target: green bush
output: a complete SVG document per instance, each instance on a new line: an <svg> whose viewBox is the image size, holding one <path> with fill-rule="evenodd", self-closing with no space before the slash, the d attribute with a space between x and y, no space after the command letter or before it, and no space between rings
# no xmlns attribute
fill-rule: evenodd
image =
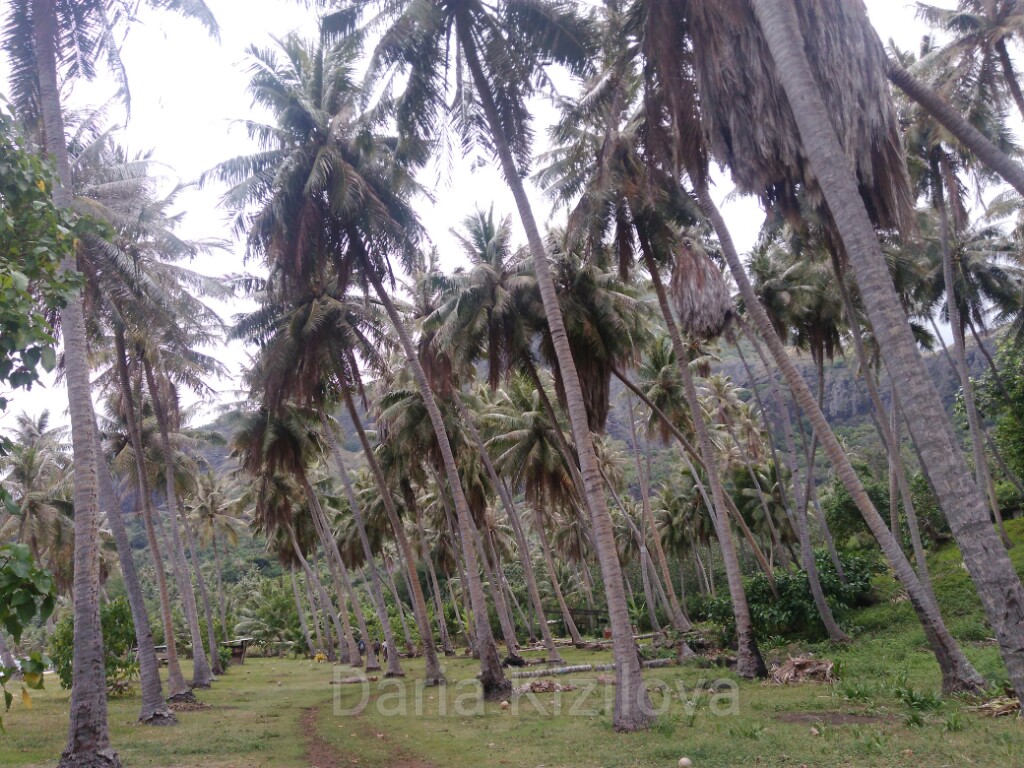
<svg viewBox="0 0 1024 768"><path fill-rule="evenodd" d="M775 578L779 595L776 600L767 578L762 572L743 580L756 636L761 639L783 637L792 639L819 640L827 637L813 600L805 570L793 573L777 572ZM814 554L823 590L834 615L839 622L853 609L869 605L872 600L872 576L880 570L878 560L868 555L847 552L841 553L840 558L847 580L846 585L841 582L828 553L820 550ZM735 624L730 596L724 595L707 601L702 608L703 617L721 626L724 638L734 638Z"/></svg>
<svg viewBox="0 0 1024 768"><path fill-rule="evenodd" d="M128 691L130 683L138 677L138 662L134 652L136 636L130 608L126 599L121 597L101 605L101 624L104 642L107 693L122 694ZM70 688L72 684L72 669L74 634L73 617L70 613L59 622L51 639L51 657L63 688Z"/></svg>

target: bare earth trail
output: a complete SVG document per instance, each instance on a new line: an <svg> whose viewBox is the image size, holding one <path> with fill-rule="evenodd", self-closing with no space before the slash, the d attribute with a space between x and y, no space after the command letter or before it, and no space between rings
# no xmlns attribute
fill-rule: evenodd
<svg viewBox="0 0 1024 768"><path fill-rule="evenodd" d="M361 764L360 756L341 752L332 744L321 736L318 728L319 714L319 707L311 707L304 710L299 722L306 746L306 757L311 768L344 768ZM392 757L388 763L386 768L435 768L432 764L411 756L399 748L391 746ZM359 717L350 719L353 728L365 731L368 725ZM389 740L386 734L378 732L374 736L388 745Z"/></svg>

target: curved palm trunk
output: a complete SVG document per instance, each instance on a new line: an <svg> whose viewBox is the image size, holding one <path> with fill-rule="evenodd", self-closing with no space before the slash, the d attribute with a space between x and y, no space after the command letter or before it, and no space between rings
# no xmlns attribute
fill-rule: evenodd
<svg viewBox="0 0 1024 768"><path fill-rule="evenodd" d="M984 688L985 682L966 658L944 624L937 605L931 600L887 525L874 507L853 467L827 422L809 388L790 358L757 297L744 270L727 226L712 198L706 183L698 185L697 192L701 207L709 218L718 236L724 254L748 312L752 315L761 336L768 346L773 360L783 375L802 412L807 416L838 477L851 496L898 578L906 590L940 666L945 691L977 691Z"/></svg>
<svg viewBox="0 0 1024 768"><path fill-rule="evenodd" d="M388 576L388 581L391 593L395 601L405 642L407 655L411 658L416 655L416 646L413 640L406 617L406 607L399 593L393 572L382 555L382 563ZM408 594L412 595L412 590L401 553L396 551L396 558L399 562L398 571L407 590Z"/></svg>
<svg viewBox="0 0 1024 768"><path fill-rule="evenodd" d="M224 671L221 665L216 639L214 617L211 603L204 576L201 570L197 547L194 534L182 504L179 498L178 512L182 528L185 533L186 543L193 570L196 576L196 583L200 594L207 626L207 649L213 675L222 675Z"/></svg>
<svg viewBox="0 0 1024 768"><path fill-rule="evenodd" d="M1006 46L1005 39L1001 39L995 45L997 54L1007 87L1022 117L1024 117L1024 93L1017 78L1008 50Z"/></svg>
<svg viewBox="0 0 1024 768"><path fill-rule="evenodd" d="M158 424L164 461L166 513L171 533L172 567L183 605L185 617L189 628L193 657L192 688L206 688L211 686L212 674L203 644L198 618L198 611L176 517L177 495L174 479L174 453L170 438L168 418L162 391L158 386L151 364L147 359L143 363L146 378Z"/></svg>
<svg viewBox="0 0 1024 768"><path fill-rule="evenodd" d="M325 645L321 627L321 622L316 601L309 576L307 573L304 583L308 602L310 606L312 624L314 632L316 638L317 650L325 653L332 662L334 659L334 653L329 643ZM323 621L327 621L326 616Z"/></svg>
<svg viewBox="0 0 1024 768"><path fill-rule="evenodd" d="M511 684L505 676L488 620L487 606L479 571L479 564L472 538L473 523L469 505L464 493L451 445L446 432L442 416L403 321L378 276L369 268L368 273L374 288L399 336L404 353L413 372L417 387L426 407L436 437L455 504L459 535L467 570L469 594L475 627L475 633L481 665L480 679L485 699L499 699L506 697L511 692ZM364 447L376 482L386 490L387 486L373 454ZM400 546L406 551L409 545L399 521L395 535L401 538ZM423 639L425 643L429 640L432 646L432 634L428 631ZM390 501L390 495L383 493L386 508Z"/></svg>
<svg viewBox="0 0 1024 768"><path fill-rule="evenodd" d="M294 564L288 566L293 595L302 633L308 650L311 657L315 656L315 650L311 639L304 608L300 595L296 579Z"/></svg>
<svg viewBox="0 0 1024 768"><path fill-rule="evenodd" d="M1024 196L1024 168L1004 153L971 124L936 91L917 79L895 61L889 58L886 69L889 80L924 109L985 165L999 175Z"/></svg>
<svg viewBox="0 0 1024 768"><path fill-rule="evenodd" d="M842 267L837 255L833 253L832 261L854 347L868 392L876 414L875 422L890 459L890 472L894 477L903 503L917 568L917 576L932 602L936 603L912 493L901 454L899 402L894 381L891 390L891 419L887 421L885 408L870 370L869 359L863 343L863 338L850 291L844 277ZM898 520L894 520L890 526L894 537L900 538Z"/></svg>
<svg viewBox="0 0 1024 768"><path fill-rule="evenodd" d="M314 489L303 471L300 479L309 507L314 528L325 552L329 570L338 601L338 610L336 616L340 624L338 641L339 659L342 664L360 665L362 661L351 627L348 612L349 602L356 616L358 625L368 649L366 663L366 671L375 671L380 669L379 663L373 652L360 602L352 586L350 578L327 519ZM324 608L331 605L333 610L333 604L329 601Z"/></svg>
<svg viewBox="0 0 1024 768"><path fill-rule="evenodd" d="M124 523L121 507L115 492L108 466L101 466L99 476L99 501L107 511L107 520L115 542L135 630L141 694L141 709L138 722L149 725L169 725L177 722L177 718L164 701L163 692L155 650L155 644L138 572L134 560ZM102 457L102 452L97 444L97 455Z"/></svg>
<svg viewBox="0 0 1024 768"><path fill-rule="evenodd" d="M60 766L120 766L120 761L110 744L107 713L104 653L100 614L99 528L100 512L98 500L95 419L91 397L85 321L81 293L67 298L66 306L60 312L74 460L73 483L75 548L73 593L74 617L73 680L67 742L60 762ZM54 205L61 209L71 208L71 175L57 73L56 39L59 33L54 0L31 0L31 20L46 150L55 160L58 180L52 191ZM75 271L74 258L68 258L61 266L62 271Z"/></svg>
<svg viewBox="0 0 1024 768"><path fill-rule="evenodd" d="M346 407L352 420L376 485L380 494L408 574L415 619L423 645L425 661L425 679L429 685L444 685L446 681L438 657L421 584L415 568L415 558L403 522L399 516L382 470L366 434L350 393L346 390L344 394ZM396 310L388 297L388 313L393 323L401 326L399 332L403 337L403 347L408 343L406 354L411 354L411 343ZM428 395L437 415L437 419L434 423L435 433L444 433L443 422L428 385L425 392L421 390L421 395L426 403ZM424 373L415 354L414 365L419 371L417 378ZM386 295L381 284L375 278L375 287L379 286L378 293ZM484 681L484 692L488 695L488 684ZM450 455L451 450L445 433L445 441ZM424 375L422 383L426 386L426 379ZM474 603L474 611L478 610Z"/></svg>
<svg viewBox="0 0 1024 768"><path fill-rule="evenodd" d="M1003 545L1008 548L1010 543L1005 527L984 451L981 425L966 357L964 326L957 303L952 258L951 235L949 217L943 192L943 178L952 174L946 166L940 174L939 161L934 161L933 174L937 177L933 183L934 191L934 202L939 214L941 247L947 312L954 343L955 369L960 381L969 428L973 454L977 487L987 493L990 510L999 530Z"/></svg>
<svg viewBox="0 0 1024 768"><path fill-rule="evenodd" d="M339 646L346 642L345 636L339 616L339 612L335 610L327 592L315 571L303 554L292 526L289 522L287 529L292 547L302 566L307 578L307 582L311 582L320 600L322 613L326 614L324 618L324 628L327 634L327 644L333 656L333 644L330 637L331 624L333 624Z"/></svg>
<svg viewBox="0 0 1024 768"><path fill-rule="evenodd" d="M543 241L497 110L470 31L468 20L463 18L456 25L461 48L478 93L504 176L512 191L527 237L541 297L566 396L567 408L579 458L587 508L590 512L593 542L602 570L612 632L616 683L613 725L619 731L634 731L650 727L654 717L631 630L622 573L615 546L613 526L602 487L577 371L569 345Z"/></svg>
<svg viewBox="0 0 1024 768"><path fill-rule="evenodd" d="M219 616L222 634L225 639L229 636L227 628L226 608L225 595L223 583L222 566L221 557L217 541L216 531L214 528L211 538L211 542L215 565L217 581L217 589Z"/></svg>
<svg viewBox="0 0 1024 768"><path fill-rule="evenodd" d="M767 668L757 646L742 578L742 573L732 533L726 496L718 470L715 451L689 366L689 359L671 309L658 267L649 248L644 247L644 256L675 353L698 442L698 446L711 489L713 506L709 510L720 546L733 605L737 636L737 673L746 678L767 677ZM737 509L738 520L743 520Z"/></svg>
<svg viewBox="0 0 1024 768"><path fill-rule="evenodd" d="M552 553L546 529L543 523L535 513L534 518L534 525L540 541L543 556L551 585L556 598L565 627L574 645L579 648L585 645L565 600L558 578Z"/></svg>
<svg viewBox="0 0 1024 768"><path fill-rule="evenodd" d="M519 644L515 632L515 628L498 574L500 568L500 564L486 541L486 535L474 526L474 535L487 579L487 586L496 610L506 647L510 656L517 655Z"/></svg>
<svg viewBox="0 0 1024 768"><path fill-rule="evenodd" d="M127 354L123 328L117 327L115 331L115 346L116 362L124 413L128 429L129 439L135 459L137 492L140 498L142 513L157 584L168 662L168 697L170 701L191 701L195 700L183 676L177 652L170 599L160 542L156 528L149 477L145 464L145 453L137 417L127 363Z"/></svg>
<svg viewBox="0 0 1024 768"><path fill-rule="evenodd" d="M475 423L473 418L459 393L455 393L454 399L458 408L460 416L478 453L482 459L491 482L498 494L514 532L522 568L532 606L540 624L542 638L548 654L548 661L554 663L564 663L557 649L547 623L529 551L528 541L525 535L521 518L506 484L498 474Z"/></svg>
<svg viewBox="0 0 1024 768"><path fill-rule="evenodd" d="M426 565L430 579L432 595L440 632L442 650L445 656L454 656L455 652L445 616L442 595L436 572L427 544L426 533L422 518L422 514L417 503L411 484L406 480L401 483L403 496L408 510L412 511L416 522L418 539L421 559Z"/></svg>
<svg viewBox="0 0 1024 768"><path fill-rule="evenodd" d="M323 433L327 440L340 478L353 515L361 545L370 575L371 596L389 648L387 677L405 676L398 659L398 655L382 590L380 574L376 564L365 526L363 513L352 485L351 479L343 460L338 443L322 405L318 405L318 413ZM364 637L364 641L369 645L369 639Z"/></svg>
<svg viewBox="0 0 1024 768"><path fill-rule="evenodd" d="M640 486L643 515L647 526L650 531L658 564L667 594L669 617L675 630L685 632L691 630L692 626L684 615L673 585L667 559L659 537L650 503L649 482L649 450L647 454L648 464L646 474L641 466L640 451L632 397L627 393L627 402L630 427L631 442Z"/></svg>

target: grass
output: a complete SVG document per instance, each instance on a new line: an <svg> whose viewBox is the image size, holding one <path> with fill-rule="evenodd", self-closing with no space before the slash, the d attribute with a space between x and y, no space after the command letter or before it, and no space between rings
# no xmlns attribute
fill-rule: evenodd
<svg viewBox="0 0 1024 768"><path fill-rule="evenodd" d="M732 680L720 670L690 666L647 671L655 706L664 710L652 730L637 734L616 734L611 727L611 688L589 688L595 673L554 678L576 686L576 691L517 697L506 710L497 703L479 704L475 686L476 661L464 658L444 660L449 687L425 689L415 684L423 672L420 660L402 662L408 674L403 695L395 681L371 683L364 706L355 714L364 692L360 686L330 684L333 676L353 671L298 660L251 659L198 695L210 708L181 714L177 728L152 728L135 725L139 699L134 695L110 701L111 738L126 766L179 766L222 768L359 766L363 768L476 768L481 765L532 768L616 768L672 766L685 754L696 766L794 768L805 764L817 768L935 768L963 764L983 768L1024 765L1024 741L1021 721L983 718L971 711L968 702L939 697L939 672L906 601L892 582L883 578L877 583L883 600L853 617L856 642L847 646L816 645L810 649L835 661L841 677L835 685L808 684L785 687ZM68 695L49 677L47 690L33 693L31 711L17 701L5 720L7 734L0 734L0 766L50 766L56 764L66 734ZM1006 677L976 596L954 547L933 556L931 573L948 622L974 664L994 684ZM1012 538L1022 543L1011 552L1018 569L1024 573L1024 520L1008 523ZM605 662L609 654L567 649L563 653L568 664ZM705 685L721 677L735 687L735 711L729 688L715 696Z"/></svg>

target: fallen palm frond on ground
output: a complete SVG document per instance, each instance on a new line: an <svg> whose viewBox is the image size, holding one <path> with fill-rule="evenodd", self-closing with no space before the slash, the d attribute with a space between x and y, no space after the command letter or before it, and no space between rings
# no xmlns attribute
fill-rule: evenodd
<svg viewBox="0 0 1024 768"><path fill-rule="evenodd" d="M771 679L774 683L784 685L795 683L812 682L832 683L836 679L834 663L827 659L821 659L808 655L796 657L791 657L784 663L774 668L771 673Z"/></svg>
<svg viewBox="0 0 1024 768"><path fill-rule="evenodd" d="M1021 707L1019 699L1006 696L1002 696L991 700L970 708L973 711L985 716L992 717L1006 717L1014 715L1020 715L1021 711Z"/></svg>

